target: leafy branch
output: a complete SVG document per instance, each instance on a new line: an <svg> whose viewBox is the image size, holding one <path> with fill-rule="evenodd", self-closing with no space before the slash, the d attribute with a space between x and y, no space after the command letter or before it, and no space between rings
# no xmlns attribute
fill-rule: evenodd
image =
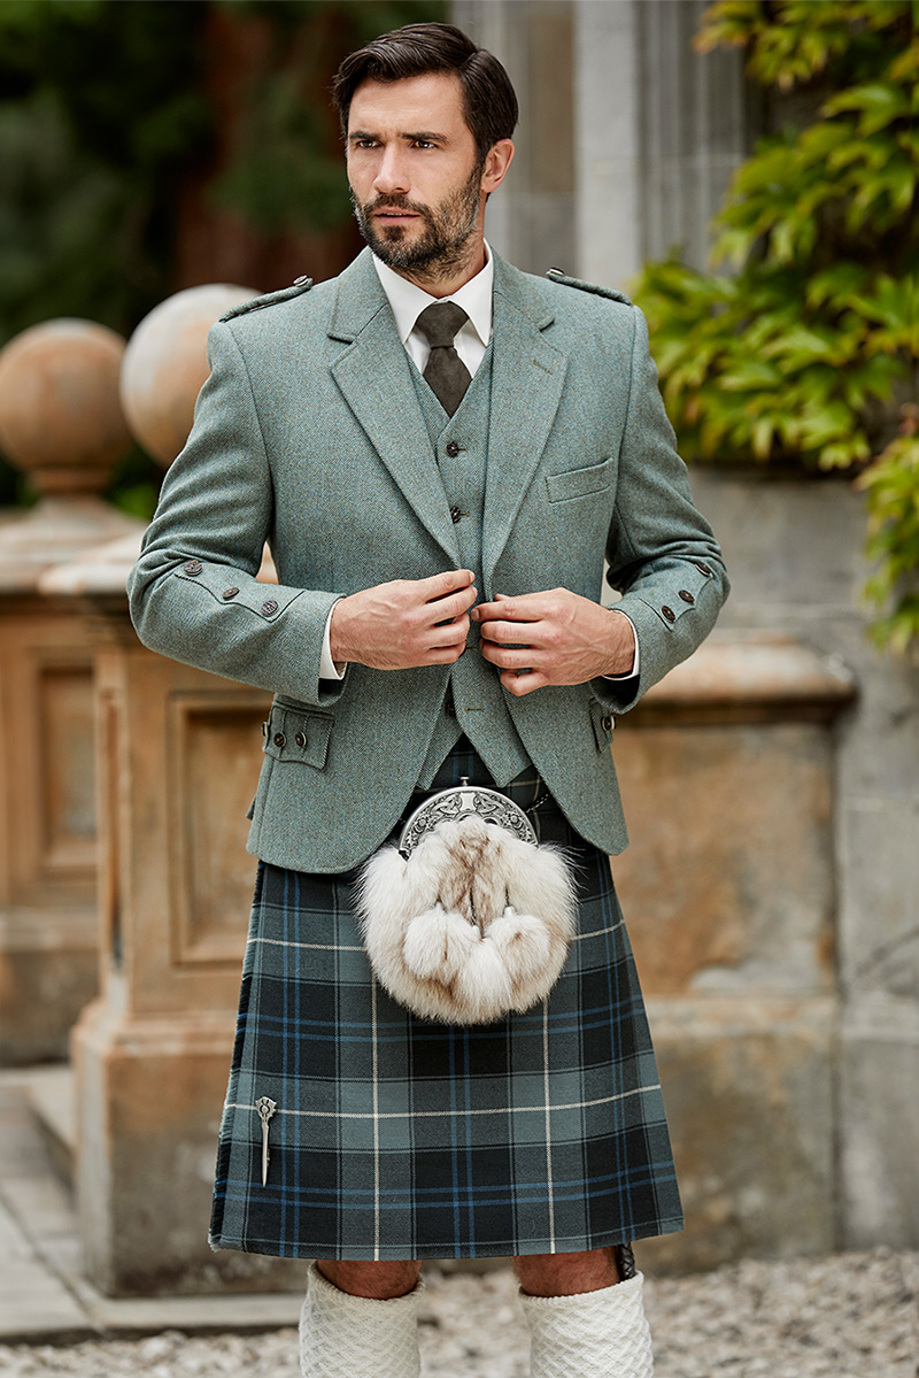
<svg viewBox="0 0 919 1378"><path fill-rule="evenodd" d="M869 507L869 555L879 563L865 591L881 611L876 630L879 640L900 651L919 642L919 444L912 408L919 375L919 4L912 0L774 0L721 0L707 11L697 43L703 51L724 43L745 47L750 75L764 86L775 108L791 90L810 99L814 114L804 128L785 128L764 137L736 173L716 221L712 261L722 272L701 273L672 258L646 265L634 292L648 315L668 410L691 457L708 462L736 461L738 456L820 470L867 468L862 480Z"/></svg>

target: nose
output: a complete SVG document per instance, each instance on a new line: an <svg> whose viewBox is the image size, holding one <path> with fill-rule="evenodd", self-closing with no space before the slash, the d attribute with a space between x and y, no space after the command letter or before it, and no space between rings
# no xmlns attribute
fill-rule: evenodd
<svg viewBox="0 0 919 1378"><path fill-rule="evenodd" d="M406 194L409 190L410 182L402 151L398 146L390 144L384 149L373 184L373 190L378 195Z"/></svg>

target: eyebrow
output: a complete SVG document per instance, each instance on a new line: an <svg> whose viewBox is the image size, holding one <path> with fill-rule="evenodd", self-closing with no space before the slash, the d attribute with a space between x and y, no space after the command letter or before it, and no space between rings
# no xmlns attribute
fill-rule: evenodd
<svg viewBox="0 0 919 1378"><path fill-rule="evenodd" d="M407 131L399 134L397 138L409 142L420 140L446 144L450 142L448 136L443 133L432 131ZM350 131L348 137L348 143L363 139L379 139L379 135L375 132L368 130L358 130Z"/></svg>

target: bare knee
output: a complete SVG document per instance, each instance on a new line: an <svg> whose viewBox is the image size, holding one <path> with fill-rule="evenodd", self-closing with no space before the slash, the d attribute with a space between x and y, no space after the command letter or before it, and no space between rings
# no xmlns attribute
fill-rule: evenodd
<svg viewBox="0 0 919 1378"><path fill-rule="evenodd" d="M539 1254L519 1256L513 1260L516 1274L524 1293L535 1296L568 1296L597 1290L618 1283L620 1279L616 1261L616 1252L613 1247L595 1250L571 1253Z"/></svg>
<svg viewBox="0 0 919 1378"><path fill-rule="evenodd" d="M406 1295L416 1286L420 1275L420 1264L414 1260L384 1262L362 1261L320 1260L317 1264L318 1271L338 1289L351 1295L372 1299L392 1299Z"/></svg>

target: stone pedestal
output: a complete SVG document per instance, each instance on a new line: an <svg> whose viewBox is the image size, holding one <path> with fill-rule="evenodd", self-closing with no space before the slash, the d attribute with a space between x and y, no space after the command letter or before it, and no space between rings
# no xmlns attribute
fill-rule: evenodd
<svg viewBox="0 0 919 1378"><path fill-rule="evenodd" d="M836 1245L838 1178L835 1093L839 1003L835 973L836 909L833 845L835 747L834 722L853 698L853 683L839 664L797 641L762 635L717 635L653 691L617 728L614 751L633 842L612 864L647 998L687 1219L684 1233L641 1243L642 1262L660 1271L708 1268L745 1256L785 1256L830 1250Z"/></svg>
<svg viewBox="0 0 919 1378"><path fill-rule="evenodd" d="M97 990L96 845L93 727L93 633L89 620L36 596L0 591L0 947L0 1062L13 1065L66 1057L69 1028Z"/></svg>
<svg viewBox="0 0 919 1378"><path fill-rule="evenodd" d="M42 497L27 514L8 518L0 527L0 1063L19 1064L66 1057L68 1030L96 989L95 848L93 696L94 619L77 611L70 602L40 596L37 585L47 567L123 534L140 531L140 523L115 511L97 496L129 438L118 404L118 371L125 342L112 332L88 322L60 321L29 329L0 352L0 441L15 463L30 474Z"/></svg>
<svg viewBox="0 0 919 1378"><path fill-rule="evenodd" d="M123 584L134 552L126 542L54 574L52 584L94 611L105 632L96 660L97 763L100 809L100 998L84 1011L71 1040L77 1087L77 1194L88 1274L96 1285L111 1294L296 1287L302 1284L304 1265L208 1249L207 1234L217 1135L231 1057L241 965L257 862L246 853L247 817L261 762L262 730L271 696L156 656L139 645L127 616Z"/></svg>

